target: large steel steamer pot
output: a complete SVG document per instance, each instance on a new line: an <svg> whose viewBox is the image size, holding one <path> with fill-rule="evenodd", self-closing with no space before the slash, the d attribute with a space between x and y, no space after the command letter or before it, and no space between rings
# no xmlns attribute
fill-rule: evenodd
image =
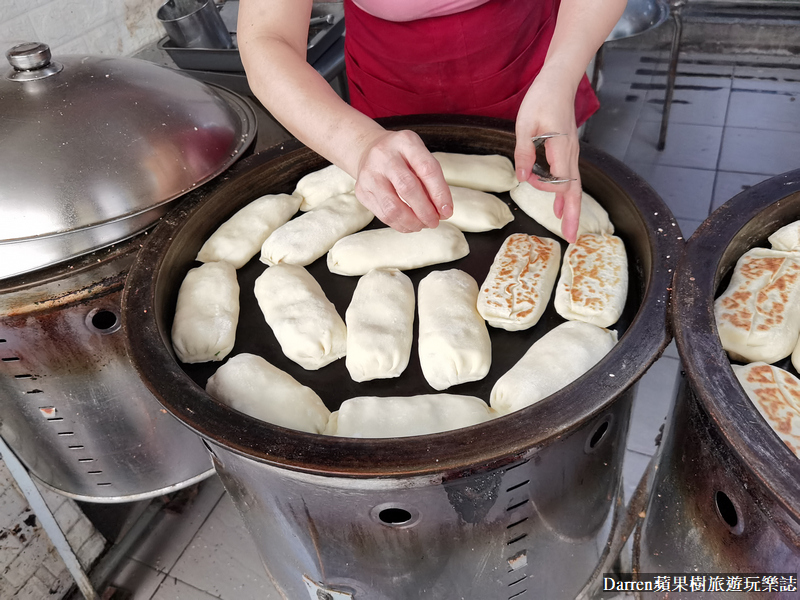
<svg viewBox="0 0 800 600"><path fill-rule="evenodd" d="M800 169L764 181L731 199L704 222L688 242L676 274L672 310L676 341L685 373L663 442L647 514L637 531L633 566L643 573L797 573L800 566L800 463L757 411L737 381L718 336L713 310L714 297L725 287L737 259L753 246L770 246L766 239L777 229L800 218ZM797 593L759 593L758 598L795 598ZM788 359L776 364L796 374ZM704 598L699 592L691 597Z"/></svg>
<svg viewBox="0 0 800 600"><path fill-rule="evenodd" d="M179 366L172 352L169 333L178 288L203 240L236 209L263 193L291 192L300 176L328 163L297 143L242 161L221 179L166 216L135 262L123 298L123 325L138 336L130 338L130 351L141 376L164 406L206 440L217 470L256 543L269 574L285 598L353 598L363 600L440 599L573 598L587 591L612 558L610 548L619 527L621 466L635 383L671 339L666 326L669 281L682 241L668 209L643 181L613 158L584 146L580 163L584 186L607 208L631 259L631 290L620 326L626 331L610 354L584 377L536 405L481 425L441 434L395 439L350 439L311 435L261 422L226 407L210 398L201 387L217 366ZM252 281L264 268L255 258L239 272L242 310L233 353L256 351L319 392L333 410L348 396L429 393L413 349L411 363L401 379L355 385L340 362L315 372L306 372L280 355L252 296ZM431 150L513 156L515 138L509 122L465 117L408 117L384 121L388 127L414 129ZM523 354L531 342L562 320L550 306L537 327L521 334L492 330L493 366L486 380L448 390L487 398L493 382ZM454 263L408 272L415 282L435 268L459 268L483 278L502 239L520 229L553 237L518 210L514 222L495 234L468 234L471 255ZM323 260L308 266L342 314L358 279L330 275Z"/></svg>
<svg viewBox="0 0 800 600"><path fill-rule="evenodd" d="M256 117L246 100L224 90L215 89L169 69L134 59L74 55L51 58L47 45L32 43L13 47L7 54L12 67L0 81L0 290L0 433L35 478L59 493L89 502L126 502L156 496L184 487L213 474L213 467L199 438L175 419L153 398L132 368L120 327L121 295L129 267L152 226L180 196L228 168L254 142Z"/></svg>

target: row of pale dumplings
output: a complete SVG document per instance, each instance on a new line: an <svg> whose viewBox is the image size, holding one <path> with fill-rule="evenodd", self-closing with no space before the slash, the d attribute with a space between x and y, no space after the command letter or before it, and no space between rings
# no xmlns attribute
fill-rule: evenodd
<svg viewBox="0 0 800 600"><path fill-rule="evenodd" d="M733 371L749 398L779 437L796 456L800 457L800 380L787 371L769 364L782 360L791 355L792 365L800 372L800 220L779 229L768 238L772 248L754 248L746 252L736 263L728 287L715 301L714 310L717 327L722 345L732 360L750 364L732 366Z"/></svg>
<svg viewBox="0 0 800 600"><path fill-rule="evenodd" d="M556 234L561 224L552 213L553 197L524 184L517 185L512 165L505 157L436 154L453 192L454 216L446 224L414 234L401 234L388 228L356 233L373 219L352 194L353 179L333 166L303 177L293 195L267 196L249 204L218 229L201 248L198 259L206 264L189 272L180 290L173 329L173 346L182 362L221 360L232 350L238 316L238 288L235 271L261 249L261 261L271 265L256 281L255 295L285 354L306 369L317 369L343 356L354 381L399 376L408 364L414 315L414 290L410 280L401 270L460 259L470 251L462 232L498 229L514 219L507 205L494 195L462 186L510 192L522 209ZM258 356L240 355L229 360L208 382L208 393L238 410L277 424L306 431L358 437L388 437L423 434L470 425L527 406L573 381L601 359L616 342L616 332L604 330L619 318L627 292L627 259L605 211L585 193L578 242L568 247L556 296L556 308L563 317L579 321L565 323L544 336L493 388L489 407L479 398L441 394L401 398L353 398L332 415L314 392ZM433 272L420 283L418 294L420 362L427 382L436 390L485 377L491 363L491 346L484 319L491 325L515 331L535 325L549 300L560 262L560 245L553 240L515 233L504 242L481 289L470 275L458 270ZM314 278L302 267L327 253L331 272L361 276L343 322ZM309 212L290 221L298 207Z"/></svg>

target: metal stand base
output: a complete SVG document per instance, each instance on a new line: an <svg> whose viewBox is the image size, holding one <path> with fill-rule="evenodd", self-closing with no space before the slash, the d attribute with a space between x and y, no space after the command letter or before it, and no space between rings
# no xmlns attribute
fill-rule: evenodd
<svg viewBox="0 0 800 600"><path fill-rule="evenodd" d="M674 90L683 31L684 20L692 21L724 23L738 26L745 25L752 25L755 31L765 23L773 24L784 23L783 27L790 28L797 21L798 0L693 0L687 4L687 0L670 0L669 8L674 24L673 36L671 45L667 83L660 132L657 149L664 150L669 116ZM692 45L692 38L686 41ZM696 38L697 34L688 36Z"/></svg>
<svg viewBox="0 0 800 600"><path fill-rule="evenodd" d="M94 566L89 577L59 526L28 471L0 436L0 456L34 512L75 582L78 589L73 593L67 594L66 598L76 598L79 593L87 600L107 600L114 597L114 590L108 590L101 597L97 590L103 590L108 579L133 545L144 532L151 521L158 513L165 503L164 496L153 499L127 531L105 554Z"/></svg>
<svg viewBox="0 0 800 600"><path fill-rule="evenodd" d="M675 85L682 32L682 23L681 12L686 0L676 0L670 3L670 11L673 18L674 26L665 96L659 138L657 145L657 150L661 151L665 148L667 130L671 105L673 98Z"/></svg>
<svg viewBox="0 0 800 600"><path fill-rule="evenodd" d="M596 597L602 584L603 574L613 571L621 559L621 555L629 538L634 532L641 519L642 512L646 509L652 483L652 476L657 460L653 458L650 462L635 490L627 506L624 503L623 480L620 478L620 485L614 510L614 521L610 535L603 553L593 574L582 591L577 595L576 600L590 600Z"/></svg>
<svg viewBox="0 0 800 600"><path fill-rule="evenodd" d="M99 596L92 584L42 496L26 469L0 437L0 456L4 460L9 471L24 495L29 505L36 515L86 600L99 600Z"/></svg>
<svg viewBox="0 0 800 600"><path fill-rule="evenodd" d="M124 598L127 592L107 586L108 580L116 570L136 541L144 534L151 522L161 510L166 500L162 497L157 499L153 499L120 540L111 547L92 569L90 579L95 588L103 591L102 600L115 600Z"/></svg>

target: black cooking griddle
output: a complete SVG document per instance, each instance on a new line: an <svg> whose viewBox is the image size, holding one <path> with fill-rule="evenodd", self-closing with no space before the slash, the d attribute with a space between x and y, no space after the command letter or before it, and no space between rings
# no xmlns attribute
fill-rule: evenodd
<svg viewBox="0 0 800 600"><path fill-rule="evenodd" d="M415 315L413 346L408 366L400 377L357 383L351 379L343 358L315 371L307 371L284 355L271 329L266 323L253 292L255 281L268 267L257 256L237 271L240 288L240 313L235 345L228 357L245 352L261 356L316 392L330 410L336 410L344 400L358 396L405 396L438 393L424 378L418 356L418 315ZM513 233L527 233L560 241L562 260L568 245L520 210L507 193L497 194L510 208L515 219L501 229L482 233L464 233L471 250L466 257L452 262L406 271L413 283L416 295L420 280L435 270L461 269L471 275L480 287L497 252L506 238ZM535 341L566 320L555 311L553 304L555 287L543 316L535 326L527 330L511 332L488 326L492 345L492 364L488 375L480 381L457 385L440 392L476 396L488 403L493 384L519 360ZM328 270L325 255L305 268L313 275L343 319L359 278L333 274ZM633 261L629 260L629 290L625 309L618 323L612 327L621 337L638 310L641 300L636 274L631 271ZM208 379L222 363L182 364L182 368L203 389ZM377 218L366 229L385 227ZM262 189L259 194L276 193L276 190Z"/></svg>
<svg viewBox="0 0 800 600"><path fill-rule="evenodd" d="M533 448L570 435L609 410L619 399L632 397L632 387L665 348L671 337L665 321L671 282L683 241L677 222L651 187L622 163L593 147L582 144L579 165L584 188L605 208L627 250L630 276L627 305L617 327L621 340L592 370L547 398L508 415L478 425L444 433L393 439L362 439L321 436L283 428L242 414L209 397L202 388L219 364L179 365L171 348L170 333L178 289L204 240L238 209L264 193L292 193L300 177L329 163L294 139L239 162L214 181L192 192L160 222L139 252L129 272L123 294L122 313L126 345L137 372L165 409L207 440L257 461L311 473L355 476L419 475L504 464ZM247 287L264 267L255 261L241 270L242 312L235 352L256 351L319 392L329 407L335 410L343 399L384 390L396 396L432 391L422 378L416 358L399 379L361 384L352 383L342 361L309 373L282 356ZM385 128L414 130L431 151L514 156L513 122L478 117L437 115L418 115L381 119ZM494 368L485 380L449 389L452 393L472 393L486 399L496 378L512 366L533 342L560 321L550 303L542 320L532 330L511 333L492 329ZM513 231L525 230L542 235L550 234L516 210L517 219L499 232L467 235L472 251L469 256L448 265L464 268L480 282L502 240ZM321 261L310 267L343 315L356 280L328 274ZM425 270L409 273L417 283Z"/></svg>

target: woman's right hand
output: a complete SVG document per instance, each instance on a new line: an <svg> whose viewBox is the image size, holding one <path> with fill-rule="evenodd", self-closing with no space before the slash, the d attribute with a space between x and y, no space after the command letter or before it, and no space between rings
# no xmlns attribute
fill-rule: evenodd
<svg viewBox="0 0 800 600"><path fill-rule="evenodd" d="M383 222L396 230L406 233L437 227L440 219L446 219L453 215L452 198L438 161L433 157L417 134L408 130L398 131L382 131L368 143L360 158L355 190L358 200Z"/></svg>

